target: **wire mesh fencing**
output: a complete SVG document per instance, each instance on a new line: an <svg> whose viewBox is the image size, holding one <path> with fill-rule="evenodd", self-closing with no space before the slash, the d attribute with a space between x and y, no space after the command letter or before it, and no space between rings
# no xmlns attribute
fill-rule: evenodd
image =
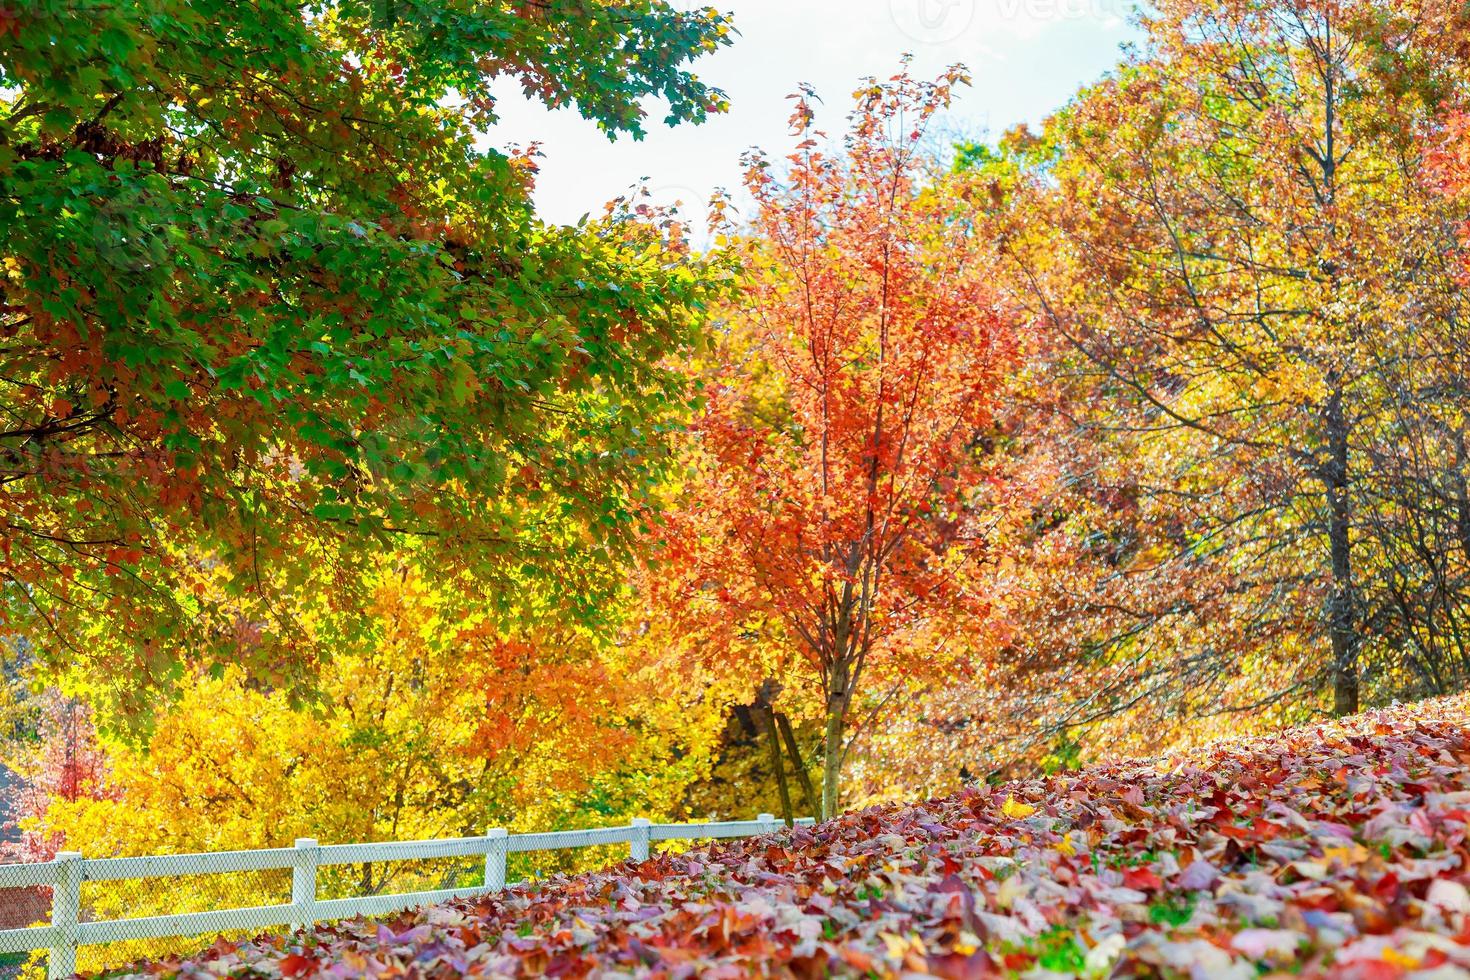
<svg viewBox="0 0 1470 980"><path fill-rule="evenodd" d="M33 926L48 926L50 922L52 895L51 887L42 885L0 888L0 930L24 929ZM17 980L27 974L27 969L35 954L30 951L0 952L0 980Z"/></svg>
<svg viewBox="0 0 1470 980"><path fill-rule="evenodd" d="M356 864L319 867L317 875L317 895L323 900L361 898L402 893L430 892L478 887L484 884L484 859L451 857L372 861Z"/></svg>
<svg viewBox="0 0 1470 980"><path fill-rule="evenodd" d="M573 849L536 851L508 854L507 859L507 882L525 882L545 879L560 874L571 874L615 865L630 858L628 845L615 845L603 844Z"/></svg>
<svg viewBox="0 0 1470 980"><path fill-rule="evenodd" d="M292 873L290 868L230 870L227 856L220 863L221 870L192 873L194 866L183 863L193 855L180 855L176 861L165 855L154 858L153 877L83 880L80 885L80 923L126 921L166 916L208 913L228 909L278 906L291 902ZM217 932L202 937L178 936L148 936L79 947L75 967L82 973L97 972L144 960L155 960L199 952L218 938L243 939L253 934L249 922L242 919L238 928L230 928L227 920Z"/></svg>
<svg viewBox="0 0 1470 980"><path fill-rule="evenodd" d="M0 978L70 977L203 950L214 942L359 915L375 916L504 887L508 883L636 859L691 841L756 835L783 826L767 813L754 821L660 825L639 819L626 826L512 835L495 828L483 836L416 842L322 845L311 839L298 840L294 847L231 852L88 859L70 852L42 864L0 865Z"/></svg>

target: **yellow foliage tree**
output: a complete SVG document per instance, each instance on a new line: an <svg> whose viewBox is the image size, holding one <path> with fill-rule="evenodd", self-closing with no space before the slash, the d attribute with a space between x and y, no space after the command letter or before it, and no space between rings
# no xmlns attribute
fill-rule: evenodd
<svg viewBox="0 0 1470 980"><path fill-rule="evenodd" d="M644 645L657 637L635 629L620 643L604 643L574 626L510 635L453 587L432 583L405 561L385 561L371 579L371 624L354 635L328 610L305 603L293 620L322 651L318 701L296 704L288 691L264 688L234 666L185 680L179 702L158 713L146 740L101 735L108 762L108 793L50 800L22 825L31 833L94 857L176 853L288 846L300 836L329 843L482 835L492 825L522 832L615 824L637 816L682 820L686 787L707 772L723 718L723 705L700 676L674 686ZM94 918L116 918L284 902L289 899L289 870L85 887L83 905ZM330 897L461 887L481 880L475 863L436 861L323 868L318 893ZM617 860L623 852L600 849L597 853L528 855L511 877ZM84 951L82 967L97 967L181 947L149 942Z"/></svg>

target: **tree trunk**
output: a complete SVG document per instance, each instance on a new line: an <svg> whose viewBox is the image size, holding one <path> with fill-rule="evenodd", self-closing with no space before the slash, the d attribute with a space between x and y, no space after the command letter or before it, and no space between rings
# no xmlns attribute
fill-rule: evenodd
<svg viewBox="0 0 1470 980"><path fill-rule="evenodd" d="M782 815L787 827L794 826L791 800L783 764L779 732L776 723L774 709L766 705L763 714L767 737L769 761L777 783Z"/></svg>
<svg viewBox="0 0 1470 980"><path fill-rule="evenodd" d="M1330 457L1325 470L1329 515L1329 536L1331 571L1331 591L1329 601L1329 625L1333 658L1334 715L1340 716L1356 713L1359 707L1358 653L1359 640L1356 631L1356 606L1351 553L1351 505L1348 498L1349 462L1348 451L1348 426L1343 412L1342 393L1340 389L1334 391L1327 405L1326 418Z"/></svg>
<svg viewBox="0 0 1470 980"><path fill-rule="evenodd" d="M829 697L825 730L822 805L822 819L829 820L837 815L838 810L843 731L846 707L846 695L841 692L833 692Z"/></svg>
<svg viewBox="0 0 1470 980"><path fill-rule="evenodd" d="M809 814L814 817L821 817L817 797L795 736L788 718L784 713L774 713L773 716L777 723L786 744L787 754L790 759Z"/></svg>
<svg viewBox="0 0 1470 980"><path fill-rule="evenodd" d="M1462 428L1455 431L1455 459L1451 472L1455 490L1456 529L1463 558L1470 562L1470 490L1465 477L1467 450L1465 430Z"/></svg>

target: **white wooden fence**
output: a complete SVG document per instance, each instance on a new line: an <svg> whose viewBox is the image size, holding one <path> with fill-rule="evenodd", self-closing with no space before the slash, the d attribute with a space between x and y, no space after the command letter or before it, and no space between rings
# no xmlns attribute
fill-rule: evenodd
<svg viewBox="0 0 1470 980"><path fill-rule="evenodd" d="M562 832L510 834L498 827L479 837L411 842L321 845L315 839L299 839L293 848L155 856L89 859L76 852L62 852L46 863L0 865L0 889L52 888L51 924L0 931L0 954L48 949L48 978L65 978L74 975L77 947L133 940L184 937L286 926L298 928L315 922L364 915L377 915L505 888L507 854L572 849L601 845L628 844L631 859L647 860L653 842L753 836L778 830L784 823L767 813L749 821L661 824L638 818L629 825ZM292 899L284 904L100 921L82 921L81 892L82 882L136 880L283 869L292 869ZM481 856L485 861L484 884L475 887L324 900L317 899L317 869L324 866ZM810 825L811 817L796 822Z"/></svg>

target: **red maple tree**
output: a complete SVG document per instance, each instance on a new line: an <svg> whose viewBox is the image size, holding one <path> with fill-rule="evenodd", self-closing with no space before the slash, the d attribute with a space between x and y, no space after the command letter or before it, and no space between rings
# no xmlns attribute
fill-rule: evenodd
<svg viewBox="0 0 1470 980"><path fill-rule="evenodd" d="M749 274L726 316L709 371L706 407L696 425L696 460L687 500L671 521L663 575L680 589L676 605L694 614L705 657L741 651L759 671L796 669L820 690L825 713L824 812L835 813L845 730L859 685L877 668L914 677L941 664L956 618L982 616L985 602L972 577L985 540L976 512L987 503L986 450L993 400L1011 355L1011 341L962 203L926 177L933 160L924 152L926 128L965 77L957 67L933 82L919 82L906 73L860 88L841 152L828 152L814 126L813 94L798 94L792 121L799 140L782 177L761 152L747 157L746 186L756 205L751 225L730 236Z"/></svg>

